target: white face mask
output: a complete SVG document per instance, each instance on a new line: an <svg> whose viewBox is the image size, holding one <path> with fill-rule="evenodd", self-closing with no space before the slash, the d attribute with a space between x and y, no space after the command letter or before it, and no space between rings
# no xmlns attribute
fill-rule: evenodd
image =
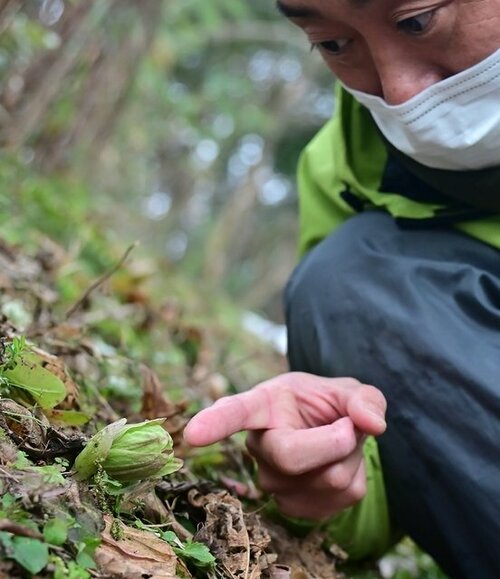
<svg viewBox="0 0 500 579"><path fill-rule="evenodd" d="M369 110L383 135L396 148L421 164L434 168L453 170L476 170L500 165L500 49L489 57L470 68L431 86L402 104L393 106L388 105L382 98L343 87Z"/></svg>

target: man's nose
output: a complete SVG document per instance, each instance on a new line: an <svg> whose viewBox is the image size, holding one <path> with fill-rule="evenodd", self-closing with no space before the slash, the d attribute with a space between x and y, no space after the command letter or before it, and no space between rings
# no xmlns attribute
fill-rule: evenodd
<svg viewBox="0 0 500 579"><path fill-rule="evenodd" d="M442 80L447 76L441 70L418 63L402 62L386 62L381 66L377 67L378 71L381 95L389 105L398 105L404 103L424 90Z"/></svg>

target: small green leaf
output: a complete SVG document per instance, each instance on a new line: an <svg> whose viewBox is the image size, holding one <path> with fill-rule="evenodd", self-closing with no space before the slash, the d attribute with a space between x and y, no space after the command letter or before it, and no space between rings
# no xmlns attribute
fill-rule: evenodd
<svg viewBox="0 0 500 579"><path fill-rule="evenodd" d="M80 426L84 425L89 422L90 416L84 412L72 410L50 410L45 413L47 417L51 423L55 423L72 426Z"/></svg>
<svg viewBox="0 0 500 579"><path fill-rule="evenodd" d="M45 484L53 486L59 486L64 485L66 481L61 472L61 467L56 465L34 466L28 461L17 458L15 465L18 470L25 471L39 476L41 481Z"/></svg>
<svg viewBox="0 0 500 579"><path fill-rule="evenodd" d="M64 485L65 479L61 473L60 468L55 465L44 465L46 466L35 467L31 468L32 472L39 472L42 474L44 482L51 485L55 486Z"/></svg>
<svg viewBox="0 0 500 579"><path fill-rule="evenodd" d="M90 579L91 575L74 561L68 561L66 564L61 557L53 555L50 558L50 562L54 567L53 579Z"/></svg>
<svg viewBox="0 0 500 579"><path fill-rule="evenodd" d="M69 561L68 566L67 574L64 579L90 579L91 575L87 572L85 568L82 567L73 561Z"/></svg>
<svg viewBox="0 0 500 579"><path fill-rule="evenodd" d="M176 534L172 531L165 531L161 533L161 538L166 541L170 543L174 543L175 544L178 540L178 538Z"/></svg>
<svg viewBox="0 0 500 579"><path fill-rule="evenodd" d="M56 376L44 368L41 364L41 360L32 352L23 352L17 364L13 369L5 370L3 374L13 386L27 391L43 409L52 408L62 401L66 395L66 388L63 382Z"/></svg>
<svg viewBox="0 0 500 579"><path fill-rule="evenodd" d="M96 569L96 564L93 558L95 551L101 542L100 538L96 537L85 537L82 541L77 544L77 548L76 563L80 566L86 569Z"/></svg>
<svg viewBox="0 0 500 579"><path fill-rule="evenodd" d="M182 549L173 547L174 552L179 556L185 560L187 559L197 566L200 567L209 567L215 564L215 557L210 552L207 546L201 543L197 542L188 541Z"/></svg>
<svg viewBox="0 0 500 579"><path fill-rule="evenodd" d="M7 492L1 498L1 503L3 508L8 509L13 506L14 506L17 500L17 498L13 495L11 493Z"/></svg>
<svg viewBox="0 0 500 579"><path fill-rule="evenodd" d="M0 542L5 549L9 552L11 551L13 547L12 540L13 536L12 534L7 532L1 531L0 534Z"/></svg>
<svg viewBox="0 0 500 579"><path fill-rule="evenodd" d="M12 466L16 469L21 470L33 466L31 462L27 457L26 453L22 451L18 451L16 457L16 459Z"/></svg>
<svg viewBox="0 0 500 579"><path fill-rule="evenodd" d="M199 567L203 568L212 566L215 562L215 558L210 552L207 546L199 542L187 541L184 545L175 533L171 531L161 532L161 538L170 544L177 555L184 560L187 560Z"/></svg>
<svg viewBox="0 0 500 579"><path fill-rule="evenodd" d="M37 574L47 565L49 556L48 546L44 543L36 539L17 536L13 538L12 543L13 551L11 557L29 572L33 574Z"/></svg>
<svg viewBox="0 0 500 579"><path fill-rule="evenodd" d="M45 525L43 530L43 534L45 539L47 543L58 546L62 545L66 542L68 534L68 530L71 525L73 521L69 517L65 519L61 518L57 518L49 520Z"/></svg>
<svg viewBox="0 0 500 579"><path fill-rule="evenodd" d="M165 531L161 533L161 538L173 546L175 546L181 549L183 549L184 545L183 544L178 537L175 532L171 531Z"/></svg>

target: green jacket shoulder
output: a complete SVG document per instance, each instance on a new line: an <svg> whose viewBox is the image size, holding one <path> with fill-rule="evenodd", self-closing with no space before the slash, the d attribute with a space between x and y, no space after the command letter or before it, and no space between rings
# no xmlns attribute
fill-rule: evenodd
<svg viewBox="0 0 500 579"><path fill-rule="evenodd" d="M416 201L396 192L381 190L388 155L387 150L369 112L350 95L339 86L336 92L336 111L333 117L306 147L299 162L298 174L300 234L299 245L300 253L304 254L334 230L340 224L358 211L368 208L385 210L398 219L431 220L446 211L448 204ZM486 218L457 221L454 226L466 233L500 249L500 215L493 215Z"/></svg>

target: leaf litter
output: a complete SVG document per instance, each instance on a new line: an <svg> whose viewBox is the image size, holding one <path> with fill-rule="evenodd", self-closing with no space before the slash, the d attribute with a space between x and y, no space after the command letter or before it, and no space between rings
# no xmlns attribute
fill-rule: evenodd
<svg viewBox="0 0 500 579"><path fill-rule="evenodd" d="M61 281L72 258L58 245L45 239L37 255L31 256L20 248L0 241L0 444L0 578L29 576L80 579L99 577L274 579L336 579L344 576L334 568L343 555L338 550L324 549L324 537L316 531L301 540L268 516L269 497L262 496L255 485L255 468L239 437L207 449L190 449L182 439L183 428L194 411L223 395L242 390L268 374L284 370L282 359L252 342L250 355L243 349L233 353L231 332L211 322L196 321L196 315L189 315L189 299L159 297L147 284L156 270L150 263L126 262L134 246L130 246L110 271L78 287L81 296L69 303ZM119 447L110 454L121 480L114 479L106 469L113 439L100 433L125 428L139 452L131 469L135 476L123 476L123 461L129 460ZM86 447L85 477L76 475L75 460ZM246 375L240 360L254 356L258 358ZM101 440L98 453L89 448L90 441ZM155 477L150 473L171 474Z"/></svg>

